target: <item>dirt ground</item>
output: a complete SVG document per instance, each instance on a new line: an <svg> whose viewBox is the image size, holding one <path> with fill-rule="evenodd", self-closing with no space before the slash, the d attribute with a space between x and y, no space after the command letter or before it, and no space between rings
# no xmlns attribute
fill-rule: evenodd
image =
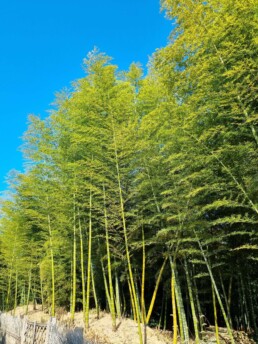
<svg viewBox="0 0 258 344"><path fill-rule="evenodd" d="M89 319L90 328L88 332L86 332L86 338L90 339L101 344L135 344L139 343L138 328L137 324L132 319L123 318L120 320L117 319L117 330L112 332L112 320L110 314L105 312L101 312L98 320L95 309L90 312L90 321ZM171 335L158 330L147 327L147 344L166 344L171 343ZM36 310L33 310L33 306L30 304L27 316L29 321L36 321L40 323L44 323L48 321L50 317L50 315L43 312L40 305L38 305ZM61 324L70 326L70 314L57 309L57 319ZM83 322L83 314L81 312L75 314L74 327L84 327ZM24 316L26 309L25 307L16 307L15 316ZM11 314L14 315L12 310Z"/></svg>
<svg viewBox="0 0 258 344"><path fill-rule="evenodd" d="M138 344L139 342L138 328L136 323L132 320L127 318L117 319L117 330L112 332L112 320L110 314L104 312L100 312L99 320L97 317L96 311L92 310L90 313L90 318L89 323L91 328L86 332L85 337L93 343L104 344ZM162 331L148 327L147 328L147 344L165 344L172 343L172 332L168 331ZM61 325L69 327L77 327L82 328L84 327L83 320L83 316L82 312L75 314L74 324L71 324L70 318L70 314L61 309L57 309L56 317L60 324ZM42 311L40 305L38 305L35 311L30 304L27 316L29 321L36 321L40 323L44 323L48 321L51 316ZM252 344L256 342L249 339L247 335L243 332L234 331L235 344ZM208 328L201 343L210 343L208 344L216 343L216 338L213 330ZM230 344L230 340L225 329L221 329L220 336L220 344ZM18 307L15 312L15 315L25 316L26 307ZM13 310L10 314L14 315ZM178 344L181 342L178 338ZM194 344L194 341L189 342Z"/></svg>

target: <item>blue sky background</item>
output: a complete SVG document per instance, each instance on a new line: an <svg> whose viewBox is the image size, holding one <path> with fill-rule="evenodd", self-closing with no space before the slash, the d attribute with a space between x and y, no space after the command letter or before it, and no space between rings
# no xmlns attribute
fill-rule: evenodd
<svg viewBox="0 0 258 344"><path fill-rule="evenodd" d="M55 98L55 93L65 87L69 87L71 82L83 76L82 60L95 46L113 58L113 63L117 64L121 70L127 69L131 62L140 62L145 67L149 57L156 49L166 45L172 28L172 23L165 18L164 12L160 13L159 0L132 0L128 1L114 0L109 1L99 0L95 2L87 0L1 0L0 5L0 104L0 191L6 189L5 178L8 172L12 169L22 170L22 155L18 150L22 142L21 137L27 126L27 116L32 113L46 117Z"/></svg>

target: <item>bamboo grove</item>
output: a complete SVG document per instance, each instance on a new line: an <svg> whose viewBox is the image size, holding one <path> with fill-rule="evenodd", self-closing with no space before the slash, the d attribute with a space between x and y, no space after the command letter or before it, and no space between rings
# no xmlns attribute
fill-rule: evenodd
<svg viewBox="0 0 258 344"><path fill-rule="evenodd" d="M23 152L26 164L26 173L11 173L9 177L10 196L2 200L0 248L1 259L0 302L2 310L14 309L19 305L26 305L36 298L54 316L58 307L69 309L72 321L77 310L83 311L86 330L89 326L89 309L107 309L111 313L114 332L120 316L131 316L138 324L140 344L145 341L142 325L152 325L164 329L173 330L173 343L177 343L177 333L185 344L192 338L200 344L203 328L208 324L226 327L233 343L232 329L241 329L257 335L258 295L258 172L257 80L258 70L258 0L213 0L205 1L183 0L164 0L161 5L167 16L176 23L167 47L156 51L150 62L148 75L144 76L138 64L132 64L128 72L120 72L106 55L93 50L84 61L86 76L74 83L72 92L62 92L57 96L56 107L47 119L43 120L36 116L30 116L28 129L24 136Z"/></svg>

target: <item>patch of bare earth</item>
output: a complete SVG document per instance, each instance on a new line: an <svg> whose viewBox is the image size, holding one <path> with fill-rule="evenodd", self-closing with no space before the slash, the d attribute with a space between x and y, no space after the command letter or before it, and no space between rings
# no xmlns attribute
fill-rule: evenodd
<svg viewBox="0 0 258 344"><path fill-rule="evenodd" d="M117 331L112 331L112 323L111 314L104 312L100 312L99 318L97 318L96 310L91 310L89 322L90 328L85 334L86 338L94 343L103 344L139 344L138 325L132 320L127 318L117 319ZM168 331L161 331L148 327L146 328L147 337L147 344L167 344L172 343L172 332ZM77 327L84 328L83 313L81 312L75 314L75 318L73 323L71 323L70 314L61 309L57 309L57 319L60 324L66 327ZM50 315L42 311L40 305L38 305L36 311L30 304L27 315L28 320L43 323L48 322ZM249 339L247 335L243 332L234 331L234 337L236 344L252 344L256 342ZM210 343L208 344L216 343L215 330L213 327L209 327L204 335L202 343ZM231 342L226 330L226 329L220 327L220 340L221 344L228 344ZM17 307L15 314L16 315L24 316L26 311L26 307ZM14 315L13 311L8 312ZM181 343L179 339L177 343ZM142 328L142 334L143 332L143 326Z"/></svg>
<svg viewBox="0 0 258 344"><path fill-rule="evenodd" d="M105 312L100 312L99 318L97 318L96 310L91 310L89 322L90 328L85 334L86 338L97 342L101 344L135 344L139 343L138 326L133 320L127 318L117 319L117 330L112 332L112 320L110 314ZM59 310L57 310L57 319L61 325L84 328L83 317L83 313L81 312L75 314L74 324L72 324L70 320L70 314ZM166 344L171 343L171 337L162 333L161 331L147 327L147 340L148 344ZM50 319L50 315L42 311L40 305L38 305L36 311L31 304L29 306L27 317L29 321L35 321L41 323L45 323ZM17 316L24 316L26 312L26 307L16 307L15 314ZM10 314L14 315L14 311L11 311Z"/></svg>
<svg viewBox="0 0 258 344"><path fill-rule="evenodd" d="M116 332L112 331L112 320L110 314L105 313L101 313L100 318L96 319L94 316L90 318L90 329L88 335L90 338L96 334L100 342L112 344L135 344L139 343L138 326L133 320L124 318L120 320L117 320L117 328ZM171 339L170 339L157 330L147 327L147 340L148 344L164 344L171 343ZM76 316L80 317L80 313ZM143 327L142 330L143 333ZM87 332L86 335L87 338Z"/></svg>

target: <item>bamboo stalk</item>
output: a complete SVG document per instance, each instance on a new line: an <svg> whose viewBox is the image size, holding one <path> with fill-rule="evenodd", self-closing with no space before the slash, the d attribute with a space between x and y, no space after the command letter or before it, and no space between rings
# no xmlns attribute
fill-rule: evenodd
<svg viewBox="0 0 258 344"><path fill-rule="evenodd" d="M131 305L133 316L134 321L136 321L137 316L136 315L135 303L134 300L132 290L131 284L129 278L128 280L128 284L130 297L131 301Z"/></svg>
<svg viewBox="0 0 258 344"><path fill-rule="evenodd" d="M166 330L167 326L167 314L168 300L168 296L166 291L165 294L165 302L164 315L163 326L163 330Z"/></svg>
<svg viewBox="0 0 258 344"><path fill-rule="evenodd" d="M251 283L249 274L247 274L247 291L248 289L247 294L249 301L249 305L251 309L251 312L252 324L255 335L257 332L257 327L256 322L255 309L257 306L256 300L253 297L253 292Z"/></svg>
<svg viewBox="0 0 258 344"><path fill-rule="evenodd" d="M175 279L175 286L176 298L178 313L179 322L180 328L180 332L183 343L189 343L189 335L186 317L183 301L181 291L181 289L177 272L176 266L174 263L173 271L174 269Z"/></svg>
<svg viewBox="0 0 258 344"><path fill-rule="evenodd" d="M198 319L197 319L195 307L193 295L193 291L190 277L189 273L188 264L186 258L184 260L184 264L186 276L187 284L188 291L190 304L192 315L194 327L195 337L195 343L198 344L200 343L199 333L198 326Z"/></svg>
<svg viewBox="0 0 258 344"><path fill-rule="evenodd" d="M141 302L142 320L145 327L146 323L146 318L145 301L145 281L146 263L146 257L145 246L145 242L144 229L142 225L142 272L141 291Z"/></svg>
<svg viewBox="0 0 258 344"><path fill-rule="evenodd" d="M89 328L89 306L90 294L91 274L91 260L92 240L92 191L90 187L89 204L89 224L88 243L88 253L87 272L87 278L86 297L85 316L85 327L87 331Z"/></svg>
<svg viewBox="0 0 258 344"><path fill-rule="evenodd" d="M163 291L162 295L161 308L160 316L159 317L158 328L160 331L163 315L164 315L165 299L165 292Z"/></svg>
<svg viewBox="0 0 258 344"><path fill-rule="evenodd" d="M128 269L130 282L132 294L132 300L134 304L135 307L136 319L138 327L139 341L140 344L143 344L141 328L140 321L140 315L139 306L136 293L133 275L130 256L129 249L128 238L126 222L124 206L124 201L122 191L120 172L118 156L117 144L114 125L114 120L112 116L113 141L114 143L115 165L116 164L117 179L119 192L120 206L120 208L122 220L124 236L125 247Z"/></svg>
<svg viewBox="0 0 258 344"><path fill-rule="evenodd" d="M76 238L76 211L75 196L75 192L73 195L74 208L73 211L73 254L72 273L72 291L71 310L71 317L72 323L74 320L75 313L76 297L76 245L77 247Z"/></svg>
<svg viewBox="0 0 258 344"><path fill-rule="evenodd" d="M227 297L229 307L230 309L232 297L232 287L233 279L233 275L231 275L229 283L228 295L228 299Z"/></svg>
<svg viewBox="0 0 258 344"><path fill-rule="evenodd" d="M120 298L119 283L118 279L117 272L115 272L115 283L116 299L115 297L116 304L116 308L117 316L118 316L120 320L122 316L121 309L121 302Z"/></svg>
<svg viewBox="0 0 258 344"><path fill-rule="evenodd" d="M110 312L111 304L111 300L110 298L108 285L107 281L104 267L102 259L101 260L101 265L102 269L103 277L105 292L108 303L109 310Z"/></svg>
<svg viewBox="0 0 258 344"><path fill-rule="evenodd" d="M222 277L221 272L219 272L220 280L221 285L223 294L225 301L227 312L228 317L231 328L232 328L232 321L230 311L230 307L228 301L228 300L225 289L224 283Z"/></svg>
<svg viewBox="0 0 258 344"><path fill-rule="evenodd" d="M177 311L176 302L175 289L175 285L176 281L175 280L175 275L173 267L172 269L171 284L172 302L172 307L173 325L173 344L177 344Z"/></svg>
<svg viewBox="0 0 258 344"><path fill-rule="evenodd" d="M40 284L41 300L41 309L43 312L44 308L44 300L43 287L42 272L42 268L40 264L39 278L40 276Z"/></svg>
<svg viewBox="0 0 258 344"><path fill-rule="evenodd" d="M78 220L79 228L80 246L80 253L81 277L82 291L82 295L83 313L83 319L85 319L85 303L86 297L85 282L84 259L84 254L83 239L81 221L79 212L79 208L78 210Z"/></svg>
<svg viewBox="0 0 258 344"><path fill-rule="evenodd" d="M154 289L151 301L146 318L146 324L148 324L154 307L154 305L156 298L158 289L161 279L163 273L168 257L165 257L164 261L159 272L159 274L155 285L155 289Z"/></svg>
<svg viewBox="0 0 258 344"><path fill-rule="evenodd" d="M146 318L145 299L145 280L146 264L146 260L145 241L144 228L142 225L142 272L141 291L141 305L142 319L144 330L143 336L143 340L144 344L147 344L147 329Z"/></svg>
<svg viewBox="0 0 258 344"><path fill-rule="evenodd" d="M242 292L243 311L243 315L245 323L245 327L246 331L250 332L250 319L248 309L246 295L245 287L242 275L242 273L239 273L240 280L240 284Z"/></svg>
<svg viewBox="0 0 258 344"><path fill-rule="evenodd" d="M97 315L97 319L99 319L99 304L96 290L95 283L95 279L93 266L91 264L91 277L92 285L93 293L95 304Z"/></svg>
<svg viewBox="0 0 258 344"><path fill-rule="evenodd" d="M202 338L202 334L204 330L204 325L203 314L201 308L200 302L198 294L197 283L196 285L196 280L197 279L193 278L193 282L195 297L197 306L199 322L200 326L200 330L201 330L200 334L200 338Z"/></svg>
<svg viewBox="0 0 258 344"><path fill-rule="evenodd" d="M103 193L104 213L105 224L106 244L107 257L108 273L109 288L110 302L110 311L112 319L112 330L116 332L116 315L114 297L114 293L112 279L112 272L111 261L110 250L109 239L108 222L106 204L106 199L105 186L103 183Z"/></svg>
<svg viewBox="0 0 258 344"><path fill-rule="evenodd" d="M9 301L11 294L11 288L13 272L14 265L15 265L17 270L17 262L15 263L16 256L15 255L17 239L18 226L15 226L14 239L13 245L12 248L12 255L10 267L10 273L8 279L8 286L6 300L6 306L8 310L9 306L10 299Z"/></svg>
<svg viewBox="0 0 258 344"><path fill-rule="evenodd" d="M220 297L219 291L218 291L216 283L214 279L212 271L208 261L201 244L198 238L196 232L195 234L197 238L200 249L201 252L207 268L209 273L212 284L214 288L215 293L221 309L223 316L230 338L232 344L236 344L235 343L232 331L226 314L222 301Z"/></svg>
<svg viewBox="0 0 258 344"><path fill-rule="evenodd" d="M55 275L54 258L53 249L52 232L51 221L49 213L48 213L47 217L48 223L49 239L50 245L50 249L51 267L51 281L52 285L51 296L51 316L54 317L55 315ZM47 200L48 202L48 198L47 196Z"/></svg>
<svg viewBox="0 0 258 344"><path fill-rule="evenodd" d="M216 343L219 344L220 344L219 335L219 331L217 319L217 315L216 300L214 289L213 283L212 285L211 283L212 295L213 306L214 314L214 323L215 327Z"/></svg>
<svg viewBox="0 0 258 344"><path fill-rule="evenodd" d="M12 276L13 272L12 269L12 265L11 267L8 279L8 285L6 297L6 307L9 308L9 301L11 294L11 288Z"/></svg>
<svg viewBox="0 0 258 344"><path fill-rule="evenodd" d="M30 297L31 285L32 267L32 263L31 263L29 272L28 277L28 289L27 293L26 308L25 314L27 315L28 313L29 301Z"/></svg>
<svg viewBox="0 0 258 344"><path fill-rule="evenodd" d="M16 267L15 285L15 290L14 305L14 313L13 313L15 317L15 314L17 306L17 302L18 286L18 271Z"/></svg>

